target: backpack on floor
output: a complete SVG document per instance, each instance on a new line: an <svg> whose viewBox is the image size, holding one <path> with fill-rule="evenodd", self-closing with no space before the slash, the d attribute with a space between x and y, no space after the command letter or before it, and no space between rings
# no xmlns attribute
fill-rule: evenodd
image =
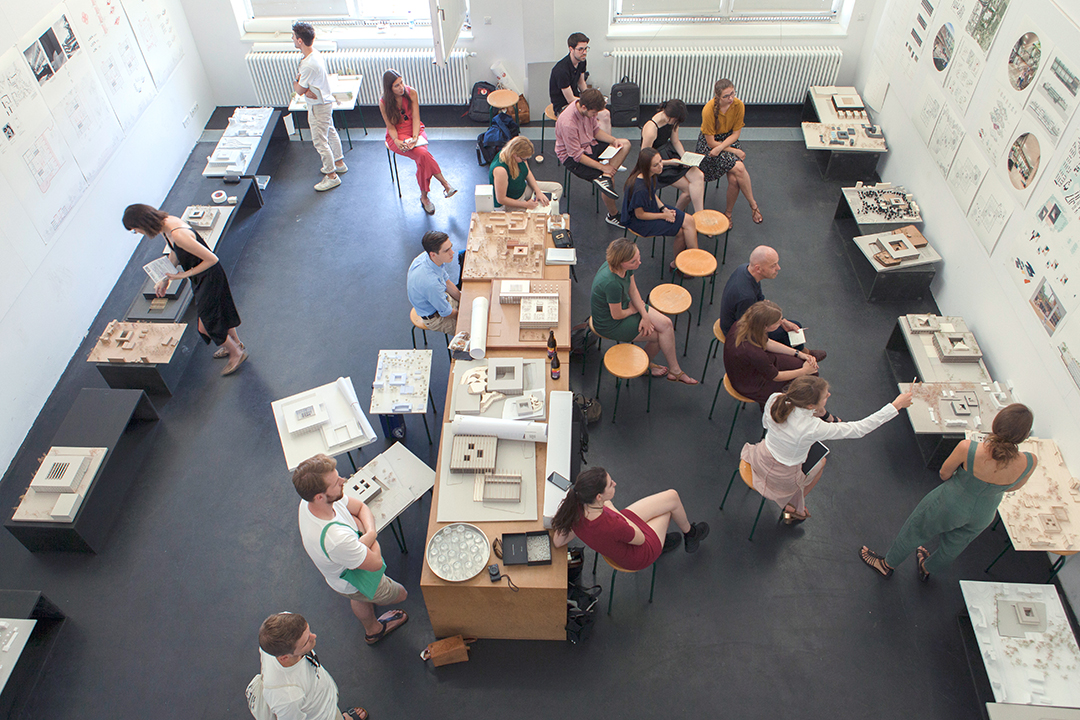
<svg viewBox="0 0 1080 720"><path fill-rule="evenodd" d="M474 84L472 88L469 105L466 113L471 121L482 123L488 123L490 112L487 96L497 89L491 82L479 81Z"/></svg>
<svg viewBox="0 0 1080 720"><path fill-rule="evenodd" d="M500 112L495 115L486 131L478 135L476 148L478 164L485 167L492 162L500 150L513 138L520 134L519 126L510 115Z"/></svg>
<svg viewBox="0 0 1080 720"><path fill-rule="evenodd" d="M611 88L609 108L611 116L612 125L618 127L628 127L637 125L640 108L641 95L638 83L630 82L628 76L624 76L621 82L613 84Z"/></svg>
<svg viewBox="0 0 1080 720"><path fill-rule="evenodd" d="M577 644L588 637L595 619L595 609L602 590L599 585L586 587L573 583L568 586L567 603L567 640L573 644Z"/></svg>

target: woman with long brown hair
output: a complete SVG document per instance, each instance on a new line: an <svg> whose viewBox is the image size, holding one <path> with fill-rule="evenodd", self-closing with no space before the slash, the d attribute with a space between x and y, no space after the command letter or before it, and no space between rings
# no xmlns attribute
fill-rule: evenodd
<svg viewBox="0 0 1080 720"><path fill-rule="evenodd" d="M685 152L679 136L679 129L687 117L687 107L681 99L670 99L660 105L655 114L641 127L641 148L653 148L660 153L663 161L663 170L657 180L661 189L670 185L678 189L679 193L675 205L677 209L686 210L693 201L693 210L698 211L705 209L704 200L705 179L701 169L682 164L680 160Z"/></svg>
<svg viewBox="0 0 1080 720"><path fill-rule="evenodd" d="M657 149L643 148L640 152L636 163L625 184L621 217L622 225L642 237L661 236L674 236L674 252L676 256L685 248L698 248L696 228L693 216L680 209L666 207L659 197L658 179L663 171L663 160Z"/></svg>
<svg viewBox="0 0 1080 720"><path fill-rule="evenodd" d="M380 110L386 126L386 145L390 150L413 160L417 166L416 176L421 193L421 205L429 215L433 215L436 209L428 196L431 178L435 177L443 186L446 199L458 192L444 177L438 164L428 150L428 142L424 126L420 119L418 94L416 90L406 85L400 73L391 69L383 74L383 95L380 101Z"/></svg>
<svg viewBox="0 0 1080 720"><path fill-rule="evenodd" d="M690 523L678 493L671 489L640 499L619 512L612 503L616 485L603 467L593 467L579 474L561 503L552 521L555 547L563 547L577 536L589 547L626 570L635 571L649 567L663 552L676 549L679 539L683 541L686 552L693 553L709 532L709 527L705 522ZM682 535L666 533L671 522L676 524Z"/></svg>
<svg viewBox="0 0 1080 720"><path fill-rule="evenodd" d="M740 457L752 466L754 488L783 509L785 523L792 524L806 519L811 515L805 505L805 497L815 486L822 476L826 460L823 446L810 453L822 440L860 438L897 416L899 410L911 406L911 393L902 393L893 401L867 417L853 422L842 422L825 409L829 396L829 383L820 377L809 376L793 379L784 392L771 395L764 406L763 425L767 431L763 440L755 445L745 444Z"/></svg>
<svg viewBox="0 0 1080 720"><path fill-rule="evenodd" d="M754 223L762 223L763 219L753 195L751 180L744 163L746 154L739 145L739 138L744 125L745 107L742 101L736 97L733 83L727 79L720 79L714 86L714 97L703 107L701 128L695 151L706 156L700 166L707 184L727 174L728 180L725 215L731 219L735 203L740 192L746 196L752 210Z"/></svg>
<svg viewBox="0 0 1080 720"><path fill-rule="evenodd" d="M731 328L724 346L724 366L734 389L763 406L772 394L783 390L789 382L796 378L817 373L818 368L817 361L811 354L781 344L769 338L769 333L780 327L784 312L774 303L765 299L752 305Z"/></svg>
<svg viewBox="0 0 1080 720"><path fill-rule="evenodd" d="M983 442L961 441L942 465L938 475L943 483L926 495L910 515L884 557L862 545L860 556L867 565L886 578L914 551L917 556L917 575L925 583L933 573L944 569L992 522L1003 494L1021 489L1039 462L1033 453L1021 452L1017 446L1029 436L1033 422L1032 410L1016 402L1003 408L993 419L991 435ZM932 553L923 545L935 536L940 536L938 549Z"/></svg>

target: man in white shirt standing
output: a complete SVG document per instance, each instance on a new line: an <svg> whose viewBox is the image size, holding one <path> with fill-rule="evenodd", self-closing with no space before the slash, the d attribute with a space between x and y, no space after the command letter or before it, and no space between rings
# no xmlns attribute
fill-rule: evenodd
<svg viewBox="0 0 1080 720"><path fill-rule="evenodd" d="M318 193L337 187L341 182L338 174L348 170L343 158L342 146L333 121L332 113L334 100L330 86L326 66L319 51L312 47L316 33L309 23L297 22L292 26L294 46L303 54L296 81L292 84L294 92L305 98L308 110L308 123L314 145L321 158L324 177L314 188Z"/></svg>
<svg viewBox="0 0 1080 720"><path fill-rule="evenodd" d="M302 615L284 612L269 616L261 625L259 635L261 670L263 686L262 697L278 720L367 720L368 712L357 706L342 714L338 708L338 689L336 683L320 662L314 651L317 636L312 632Z"/></svg>
<svg viewBox="0 0 1080 720"><path fill-rule="evenodd" d="M331 588L349 600L354 613L365 627L367 644L374 645L409 620L404 610L391 610L376 618L373 606L401 603L408 597L405 588L387 576L376 534L375 520L369 508L364 503L344 495L345 480L337 473L335 460L321 453L300 463L291 479L302 500L299 506L299 527L304 548Z"/></svg>

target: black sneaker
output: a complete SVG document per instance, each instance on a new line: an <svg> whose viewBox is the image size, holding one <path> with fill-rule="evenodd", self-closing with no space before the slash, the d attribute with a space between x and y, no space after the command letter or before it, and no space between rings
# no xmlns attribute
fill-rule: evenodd
<svg viewBox="0 0 1080 720"><path fill-rule="evenodd" d="M698 548L700 542L708 536L710 529L708 524L703 522L700 522L691 524L695 535L684 534L685 551L688 553L694 553Z"/></svg>
<svg viewBox="0 0 1080 720"><path fill-rule="evenodd" d="M605 219L606 223L616 228L625 229L620 220L619 215L607 215Z"/></svg>
<svg viewBox="0 0 1080 720"><path fill-rule="evenodd" d="M604 175L599 178L594 179L593 182L604 194L613 199L618 199L619 195L614 189L612 181L610 177Z"/></svg>
<svg viewBox="0 0 1080 720"><path fill-rule="evenodd" d="M662 555L677 549L683 543L682 533L675 531L667 533L663 546Z"/></svg>

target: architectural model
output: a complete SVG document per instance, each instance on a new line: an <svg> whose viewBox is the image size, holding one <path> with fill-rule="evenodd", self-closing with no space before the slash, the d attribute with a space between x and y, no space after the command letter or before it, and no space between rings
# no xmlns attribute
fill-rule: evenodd
<svg viewBox="0 0 1080 720"><path fill-rule="evenodd" d="M493 473L495 468L497 449L497 438L489 436L458 435L454 437L451 453L449 470L453 473Z"/></svg>
<svg viewBox="0 0 1080 720"><path fill-rule="evenodd" d="M884 222L921 222L919 208L912 195L901 186L894 186L890 183L880 183L874 186L865 186L860 182L853 188L845 188L845 193L852 193L854 198L849 197L850 204L857 221L861 223Z"/></svg>
<svg viewBox="0 0 1080 720"><path fill-rule="evenodd" d="M504 395L517 396L522 394L524 390L523 358L488 358L487 391L494 393L500 393Z"/></svg>
<svg viewBox="0 0 1080 720"><path fill-rule="evenodd" d="M522 487L522 478L520 473L508 472L496 472L476 476L474 484L474 501L481 502L516 503L521 501Z"/></svg>
<svg viewBox="0 0 1080 720"><path fill-rule="evenodd" d="M919 257L920 251L912 245L904 235L900 235L893 239L878 241L884 246L884 250L894 259L900 261Z"/></svg>
<svg viewBox="0 0 1080 720"><path fill-rule="evenodd" d="M474 213L471 220L467 248L469 252L469 260L462 272L463 279L523 278L542 278L544 269L544 246L549 230L549 216L519 212L495 212L491 213Z"/></svg>
<svg viewBox="0 0 1080 720"><path fill-rule="evenodd" d="M220 209L212 206L188 206L181 219L195 229L209 231L213 229L221 214Z"/></svg>
<svg viewBox="0 0 1080 720"><path fill-rule="evenodd" d="M549 298L558 298L558 285L553 281L504 280L500 282L499 297L500 304L520 304L524 299Z"/></svg>
<svg viewBox="0 0 1080 720"><path fill-rule="evenodd" d="M917 314L908 314L906 317L912 333L916 334L925 333L937 333L940 329L940 319L937 315Z"/></svg>
<svg viewBox="0 0 1080 720"><path fill-rule="evenodd" d="M432 356L432 350L380 350L375 377L372 386L372 396L370 412L377 414L398 413L417 413L423 411L427 405Z"/></svg>
<svg viewBox="0 0 1080 720"><path fill-rule="evenodd" d="M979 362L983 356L973 334L968 332L936 332L933 337L935 348L942 363Z"/></svg>
<svg viewBox="0 0 1080 720"><path fill-rule="evenodd" d="M343 489L346 495L361 502L367 503L382 492L383 488L376 477L365 468L361 468L352 476L347 480Z"/></svg>
<svg viewBox="0 0 1080 720"><path fill-rule="evenodd" d="M319 430L321 426L329 422L329 415L324 404L318 400L316 392L312 391L283 404L282 409L286 427L290 434L296 435Z"/></svg>
<svg viewBox="0 0 1080 720"><path fill-rule="evenodd" d="M557 327L559 323L559 302L557 297L553 298L542 297L538 298L526 297L521 302L519 321L520 330L533 329L544 329Z"/></svg>
<svg viewBox="0 0 1080 720"><path fill-rule="evenodd" d="M88 362L131 363L154 364L169 362L187 326L185 323L165 323L123 322L115 320L109 323L88 356Z"/></svg>
<svg viewBox="0 0 1080 720"><path fill-rule="evenodd" d="M1020 449L1037 455L1040 462L1026 484L1016 492L1006 494L998 508L1016 550L1080 551L1080 490L1072 489L1077 482L1072 476L1053 440L1031 438L1020 445Z"/></svg>
<svg viewBox="0 0 1080 720"><path fill-rule="evenodd" d="M65 447L55 446L49 450L12 517L13 520L41 522L73 522L83 500L103 462L108 448Z"/></svg>

